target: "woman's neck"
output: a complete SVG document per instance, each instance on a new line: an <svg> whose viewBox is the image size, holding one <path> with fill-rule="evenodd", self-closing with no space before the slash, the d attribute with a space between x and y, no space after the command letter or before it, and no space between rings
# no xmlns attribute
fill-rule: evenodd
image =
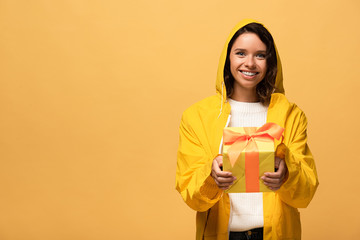
<svg viewBox="0 0 360 240"><path fill-rule="evenodd" d="M252 90L248 90L236 89L234 87L234 91L230 97L234 100L236 101L243 102L259 102L259 99L256 93L256 89Z"/></svg>

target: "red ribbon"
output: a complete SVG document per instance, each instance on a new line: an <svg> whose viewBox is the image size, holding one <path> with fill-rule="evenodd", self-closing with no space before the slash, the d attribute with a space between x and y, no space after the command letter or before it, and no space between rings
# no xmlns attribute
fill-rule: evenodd
<svg viewBox="0 0 360 240"><path fill-rule="evenodd" d="M256 141L272 142L275 139L280 139L284 130L283 128L278 125L274 123L267 123L263 125L263 126L256 130L256 128L244 128L245 134L232 131L229 129L224 129L224 134L223 139L225 145L231 145L231 147L227 150L231 166L233 167L235 163L239 157L242 151L246 150L245 153L245 170L246 188L246 192L259 192L259 154L258 147Z"/></svg>

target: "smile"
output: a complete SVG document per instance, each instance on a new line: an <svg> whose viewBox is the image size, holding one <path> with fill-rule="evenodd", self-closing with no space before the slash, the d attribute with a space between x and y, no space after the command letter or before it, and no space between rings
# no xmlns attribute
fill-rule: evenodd
<svg viewBox="0 0 360 240"><path fill-rule="evenodd" d="M242 71L240 70L241 73L247 76L254 76L260 72L252 72Z"/></svg>

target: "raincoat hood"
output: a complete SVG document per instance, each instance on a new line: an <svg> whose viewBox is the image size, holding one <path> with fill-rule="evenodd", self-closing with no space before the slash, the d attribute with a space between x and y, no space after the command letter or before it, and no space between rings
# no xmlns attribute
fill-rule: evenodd
<svg viewBox="0 0 360 240"><path fill-rule="evenodd" d="M220 58L218 67L216 83L216 92L221 95L223 101L227 100L226 99L227 94L226 93L226 89L224 81L224 68L227 55L228 44L236 32L241 28L250 23L260 23L252 19L245 19L241 21L232 29L232 30L229 35L223 48ZM284 93L283 83L283 79L281 63L277 49L275 43L274 43L277 59L277 74L275 84L275 91L273 92L280 93Z"/></svg>

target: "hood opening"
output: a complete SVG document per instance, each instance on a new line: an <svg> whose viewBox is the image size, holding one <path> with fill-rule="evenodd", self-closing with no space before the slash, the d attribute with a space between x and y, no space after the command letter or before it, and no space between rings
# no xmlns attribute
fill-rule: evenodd
<svg viewBox="0 0 360 240"><path fill-rule="evenodd" d="M231 31L227 39L222 51L219 62L217 74L216 85L216 90L217 94L220 94L221 102L221 107L219 116L221 115L223 107L224 102L226 102L227 96L227 94L224 79L224 69L227 55L228 47L229 43L238 30L247 25L251 23L260 23L252 19L245 19L241 21L231 30ZM275 40L274 41L274 46L276 55L277 63L277 72L275 80L275 86L273 90L273 92L282 93L284 94L283 82L283 77L281 63L278 52L276 47ZM268 30L263 24L262 25Z"/></svg>

